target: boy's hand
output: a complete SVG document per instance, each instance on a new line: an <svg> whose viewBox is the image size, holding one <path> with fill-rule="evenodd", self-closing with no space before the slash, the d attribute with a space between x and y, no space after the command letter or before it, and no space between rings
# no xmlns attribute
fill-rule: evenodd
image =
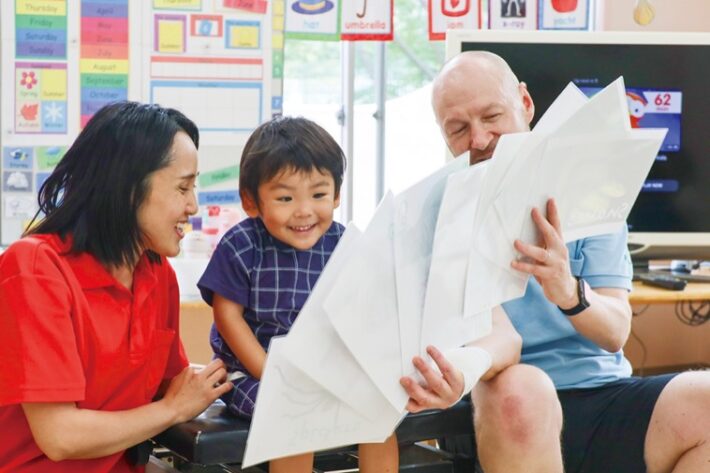
<svg viewBox="0 0 710 473"><path fill-rule="evenodd" d="M400 383L410 397L406 407L408 411L414 413L430 409L445 409L457 402L461 397L464 387L464 377L462 372L454 367L436 348L429 346L426 351L434 361L439 369L440 373L435 370L424 360L420 356L413 357L413 364L421 374L425 381L425 386L421 385L409 377L401 377Z"/></svg>

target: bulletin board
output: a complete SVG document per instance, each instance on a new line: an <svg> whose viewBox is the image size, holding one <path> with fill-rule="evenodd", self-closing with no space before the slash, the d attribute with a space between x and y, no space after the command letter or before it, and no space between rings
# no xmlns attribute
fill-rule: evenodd
<svg viewBox="0 0 710 473"><path fill-rule="evenodd" d="M243 146L252 130L281 111L282 99L284 0L6 0L0 6L0 29L1 47L0 76L3 82L0 97L1 200L0 237L2 245L17 239L37 209L37 190L92 115L105 104L120 100L135 100L179 109L195 122L200 130L198 197L200 205L238 205L238 164Z"/></svg>

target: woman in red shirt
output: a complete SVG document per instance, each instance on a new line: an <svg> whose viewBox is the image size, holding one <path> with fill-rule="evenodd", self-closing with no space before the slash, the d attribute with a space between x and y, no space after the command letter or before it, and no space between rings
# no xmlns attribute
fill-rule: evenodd
<svg viewBox="0 0 710 473"><path fill-rule="evenodd" d="M199 135L196 126L180 112L153 105L123 102L105 106L92 118L39 191L39 201L43 219L0 255L0 414L0 471L25 472L130 472L143 470L129 463L124 451L177 423L192 419L231 387L221 361L214 361L201 371L190 369L179 336L179 296L175 274L165 257L178 255L184 225L197 208L194 192Z"/></svg>

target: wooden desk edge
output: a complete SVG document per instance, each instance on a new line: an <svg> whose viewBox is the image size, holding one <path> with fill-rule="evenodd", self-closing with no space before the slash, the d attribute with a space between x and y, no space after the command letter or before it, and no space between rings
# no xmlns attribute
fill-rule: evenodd
<svg viewBox="0 0 710 473"><path fill-rule="evenodd" d="M682 301L706 301L710 300L710 284L706 283L688 283L684 290L680 291L674 291L647 285L640 282L634 282L632 291L629 297L631 303L641 304L658 303L670 303Z"/></svg>

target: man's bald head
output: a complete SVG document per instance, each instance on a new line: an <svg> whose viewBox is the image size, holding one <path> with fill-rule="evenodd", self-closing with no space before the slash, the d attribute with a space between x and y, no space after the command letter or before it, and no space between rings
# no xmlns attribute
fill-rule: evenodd
<svg viewBox="0 0 710 473"><path fill-rule="evenodd" d="M448 95L455 95L462 89L470 89L482 82L494 85L499 91L501 95L513 101L517 98L519 82L517 78L506 61L496 54L486 51L467 51L459 54L446 62L433 82L432 93L432 104L436 112L437 104Z"/></svg>
<svg viewBox="0 0 710 473"><path fill-rule="evenodd" d="M432 104L436 118L447 143L454 156L469 150L472 163L490 158L501 134L528 131L534 112L534 105L525 85L519 81L509 66L501 57L487 51L467 51L456 56L445 64L433 82L432 93Z"/></svg>

